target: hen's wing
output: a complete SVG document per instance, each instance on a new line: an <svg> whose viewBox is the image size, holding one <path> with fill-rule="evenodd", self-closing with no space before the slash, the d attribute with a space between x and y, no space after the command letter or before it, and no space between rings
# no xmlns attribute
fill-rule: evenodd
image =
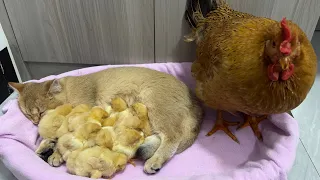
<svg viewBox="0 0 320 180"><path fill-rule="evenodd" d="M227 35L224 34L226 28L228 28L233 22L237 21L241 21L241 19L245 19L254 17L253 15L233 10L224 0L189 0L185 14L185 18L189 24L193 32L185 37L185 41L189 42L192 41L196 41L197 45L197 60L193 63L191 71L194 78L200 81L213 76L217 70L218 65L221 58L219 52L219 41L225 39ZM215 36L222 37L221 39L219 38L215 39L214 44L208 44L211 42L201 42L206 36L214 33Z"/></svg>

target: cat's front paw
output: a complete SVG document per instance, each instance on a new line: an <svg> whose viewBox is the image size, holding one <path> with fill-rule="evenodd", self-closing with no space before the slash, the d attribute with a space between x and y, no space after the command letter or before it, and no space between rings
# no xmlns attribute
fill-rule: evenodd
<svg viewBox="0 0 320 180"><path fill-rule="evenodd" d="M63 163L63 159L60 153L56 151L57 152L55 152L49 157L47 163L48 161L48 164L54 167L58 167L59 166Z"/></svg>
<svg viewBox="0 0 320 180"><path fill-rule="evenodd" d="M55 141L49 139L46 139L42 140L37 150L35 151L38 156L45 161L47 161L49 156L51 156L53 154L53 150L55 146Z"/></svg>

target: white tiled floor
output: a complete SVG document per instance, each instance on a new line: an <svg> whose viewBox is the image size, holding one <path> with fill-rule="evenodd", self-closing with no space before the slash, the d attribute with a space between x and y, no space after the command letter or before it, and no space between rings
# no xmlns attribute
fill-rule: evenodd
<svg viewBox="0 0 320 180"><path fill-rule="evenodd" d="M1 160L0 162L0 180L16 180L16 179L12 174L5 166L2 162Z"/></svg>
<svg viewBox="0 0 320 180"><path fill-rule="evenodd" d="M299 123L300 127L300 142L298 147L296 160L294 165L292 169L288 174L288 180L319 180L320 178L319 171L320 173L320 64L317 69L319 69L315 83L313 87L306 100L297 108L293 110L293 114ZM15 178L6 168L0 160L0 180L15 180ZM320 31L315 33L313 38L312 43L316 51L318 57L320 57Z"/></svg>
<svg viewBox="0 0 320 180"><path fill-rule="evenodd" d="M289 174L290 180L301 179L311 180L314 179L320 179L320 174L319 176L320 168L320 64L319 62L317 77L313 87L305 101L298 107L293 111L294 118L299 122L300 132L300 142L296 162L294 167ZM320 31L316 31L313 37L312 42L313 45L318 57L320 57Z"/></svg>

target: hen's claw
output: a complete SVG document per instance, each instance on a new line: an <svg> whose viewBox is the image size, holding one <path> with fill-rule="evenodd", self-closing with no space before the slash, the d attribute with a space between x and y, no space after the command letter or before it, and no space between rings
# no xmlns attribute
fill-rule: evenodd
<svg viewBox="0 0 320 180"><path fill-rule="evenodd" d="M223 131L231 138L236 142L239 143L239 141L235 135L228 129L228 126L234 126L239 125L239 122L233 122L225 121L222 116L222 111L217 110L217 117L216 122L213 128L208 132L206 136L210 136L219 130L221 130Z"/></svg>
<svg viewBox="0 0 320 180"><path fill-rule="evenodd" d="M237 130L242 129L245 127L250 126L256 137L261 141L263 141L263 138L258 126L260 122L266 119L267 119L268 116L266 115L262 115L264 116L257 117L246 115L245 114L245 119L244 123L237 128Z"/></svg>

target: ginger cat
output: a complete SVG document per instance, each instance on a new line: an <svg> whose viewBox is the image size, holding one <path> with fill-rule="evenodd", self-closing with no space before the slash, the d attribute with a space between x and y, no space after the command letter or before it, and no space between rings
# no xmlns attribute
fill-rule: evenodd
<svg viewBox="0 0 320 180"><path fill-rule="evenodd" d="M123 98L130 106L136 102L141 102L147 106L149 119L153 136L148 137L138 150L137 155L146 160L144 167L144 171L149 174L153 174L160 170L164 163L169 160L172 156L183 151L192 145L198 135L202 118L202 111L198 103L186 85L171 75L146 68L138 67L120 67L118 68L111 68L98 72L82 76L72 77L72 76L40 83L27 83L23 84L15 83L10 83L11 86L19 92L19 106L21 110L34 124L38 124L41 118L47 109L53 109L59 105L69 103L75 106L81 104L88 104L94 106L100 106L110 102L113 98L118 97Z"/></svg>

